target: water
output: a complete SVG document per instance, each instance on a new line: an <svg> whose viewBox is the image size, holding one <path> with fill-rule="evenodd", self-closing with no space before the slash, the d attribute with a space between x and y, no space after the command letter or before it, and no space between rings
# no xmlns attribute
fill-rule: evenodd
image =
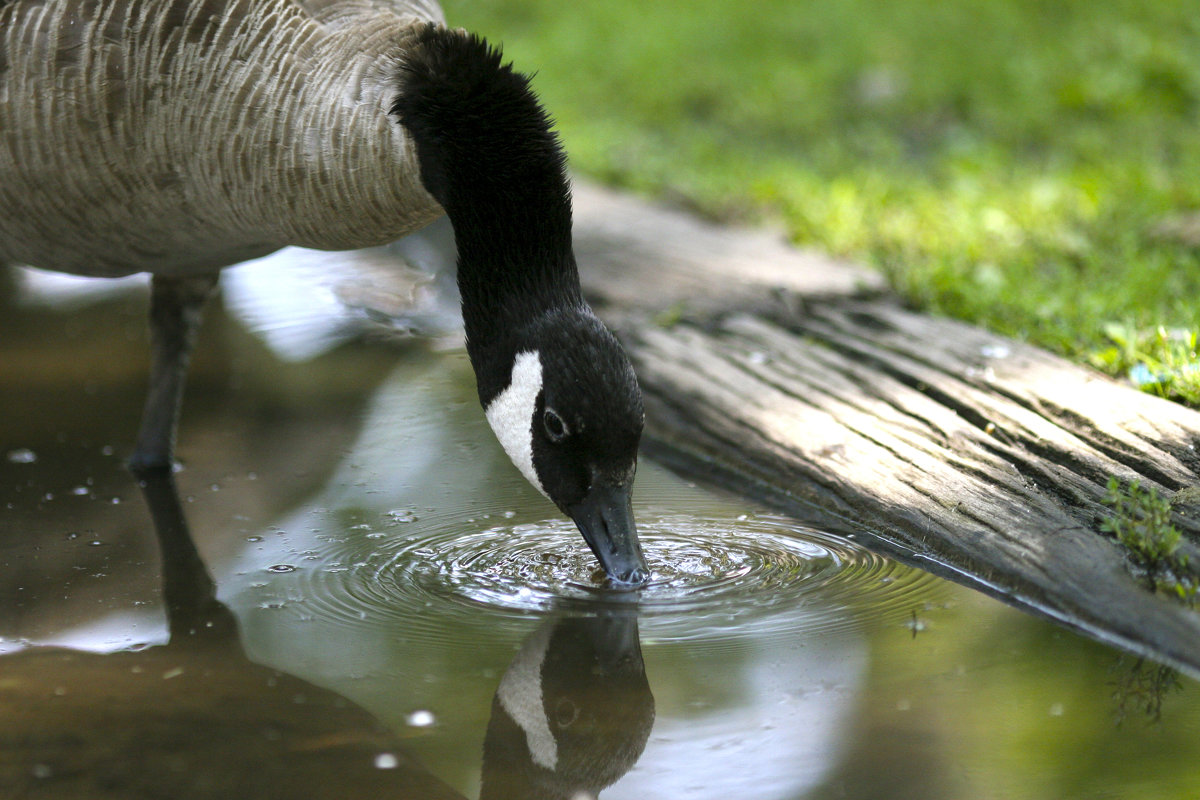
<svg viewBox="0 0 1200 800"><path fill-rule="evenodd" d="M650 467L644 491L655 494L658 503L641 503L639 519L640 537L654 579L638 592L607 589L593 557L578 541L579 533L569 521L553 519L466 532L453 523L412 533L397 533L372 542L374 534L329 537L320 552L301 557L312 562L292 592L330 602L323 613L336 618L386 617L434 602L468 616L479 612L522 617L531 612L635 608L640 617L680 620L714 614L730 620L750 619L783 606L798 606L807 600L836 606L894 602L923 583L920 572L898 573L897 565L832 537L797 526L785 518L767 514L720 517L725 508L681 492L669 495L670 477ZM839 625L838 615L815 615L807 623L814 631ZM671 501L696 510L689 514L665 512Z"/></svg>
<svg viewBox="0 0 1200 800"><path fill-rule="evenodd" d="M1200 695L1192 681L1089 641L994 601L643 462L634 507L654 581L642 592L605 591L580 536L512 469L485 427L462 353L358 343L306 362L281 362L237 322L216 312L205 330L185 408L178 487L150 486L144 496L121 466L136 426L147 361L137 294L74 310L8 305L0 318L0 664L0 797L459 797L742 798L1146 798L1200 797ZM172 554L165 573L159 564L159 541Z"/></svg>

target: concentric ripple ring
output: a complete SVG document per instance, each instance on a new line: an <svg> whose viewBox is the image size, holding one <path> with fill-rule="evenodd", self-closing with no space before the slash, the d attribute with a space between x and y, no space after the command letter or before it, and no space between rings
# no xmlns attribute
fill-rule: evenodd
<svg viewBox="0 0 1200 800"><path fill-rule="evenodd" d="M726 623L805 603L811 609L806 626L838 627L857 617L864 606L902 622L928 595L932 577L873 553L850 541L807 528L783 517L761 513L735 520L642 514L638 530L653 578L647 586L630 592L607 588L592 556L569 521L503 525L467 532L448 525L400 536L371 536L371 556L356 562L350 554L323 553L324 565L310 563L286 579L296 581L290 595L302 597L310 614L361 622L412 616L413 609L430 608L476 615L481 611L526 616L531 613L635 607L641 618L715 616ZM332 544L363 552L356 535Z"/></svg>

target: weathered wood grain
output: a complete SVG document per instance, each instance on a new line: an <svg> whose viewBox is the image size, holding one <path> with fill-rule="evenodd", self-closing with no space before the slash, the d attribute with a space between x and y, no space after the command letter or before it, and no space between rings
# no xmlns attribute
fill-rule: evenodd
<svg viewBox="0 0 1200 800"><path fill-rule="evenodd" d="M1200 413L1145 394L1037 348L954 321L915 314L880 294L878 281L847 265L790 248L766 234L725 229L623 198L589 199L577 211L577 239L586 288L618 327L630 351L647 397L649 447L678 470L730 485L826 529L851 535L887 552L1109 642L1148 654L1200 676L1200 612L1152 592L1125 553L1099 526L1110 511L1101 503L1109 475L1154 486L1169 497L1200 482ZM1185 536L1180 551L1200 566L1200 517L1181 504L1174 520Z"/></svg>
<svg viewBox="0 0 1200 800"><path fill-rule="evenodd" d="M820 252L789 247L782 234L748 228L735 228L707 222L687 214L654 206L630 196L576 181L573 186L574 214L574 245L585 286L592 300L604 306L610 319L643 312L703 313L761 300L774 292L785 291L808 297L843 296L882 291L886 284L876 272L830 258Z"/></svg>

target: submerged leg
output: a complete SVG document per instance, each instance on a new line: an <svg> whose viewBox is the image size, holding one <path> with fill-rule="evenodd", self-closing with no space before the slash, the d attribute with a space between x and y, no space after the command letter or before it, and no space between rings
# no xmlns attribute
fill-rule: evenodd
<svg viewBox="0 0 1200 800"><path fill-rule="evenodd" d="M169 469L172 465L175 435L186 375L195 337L205 304L217 284L218 274L181 278L153 276L150 312L152 357L149 389L136 446L128 464L135 473L158 469Z"/></svg>

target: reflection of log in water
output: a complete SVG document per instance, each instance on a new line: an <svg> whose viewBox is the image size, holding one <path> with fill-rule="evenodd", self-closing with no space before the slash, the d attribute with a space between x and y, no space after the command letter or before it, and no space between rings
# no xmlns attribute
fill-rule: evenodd
<svg viewBox="0 0 1200 800"><path fill-rule="evenodd" d="M234 616L215 598L215 586L192 542L172 476L155 472L143 477L142 486L159 542L170 642L132 652L97 654L57 648L33 648L0 658L0 797L54 798L60 800L142 800L146 798L315 798L386 797L396 800L463 800L461 795L432 775L406 751L402 740L367 712L341 696L274 669L251 663L243 653ZM627 771L642 752L653 718L653 700L647 688L634 616L557 619L536 631L511 666L497 694L485 749L485 798L569 798L607 786ZM535 696L544 738L530 732Z"/></svg>

